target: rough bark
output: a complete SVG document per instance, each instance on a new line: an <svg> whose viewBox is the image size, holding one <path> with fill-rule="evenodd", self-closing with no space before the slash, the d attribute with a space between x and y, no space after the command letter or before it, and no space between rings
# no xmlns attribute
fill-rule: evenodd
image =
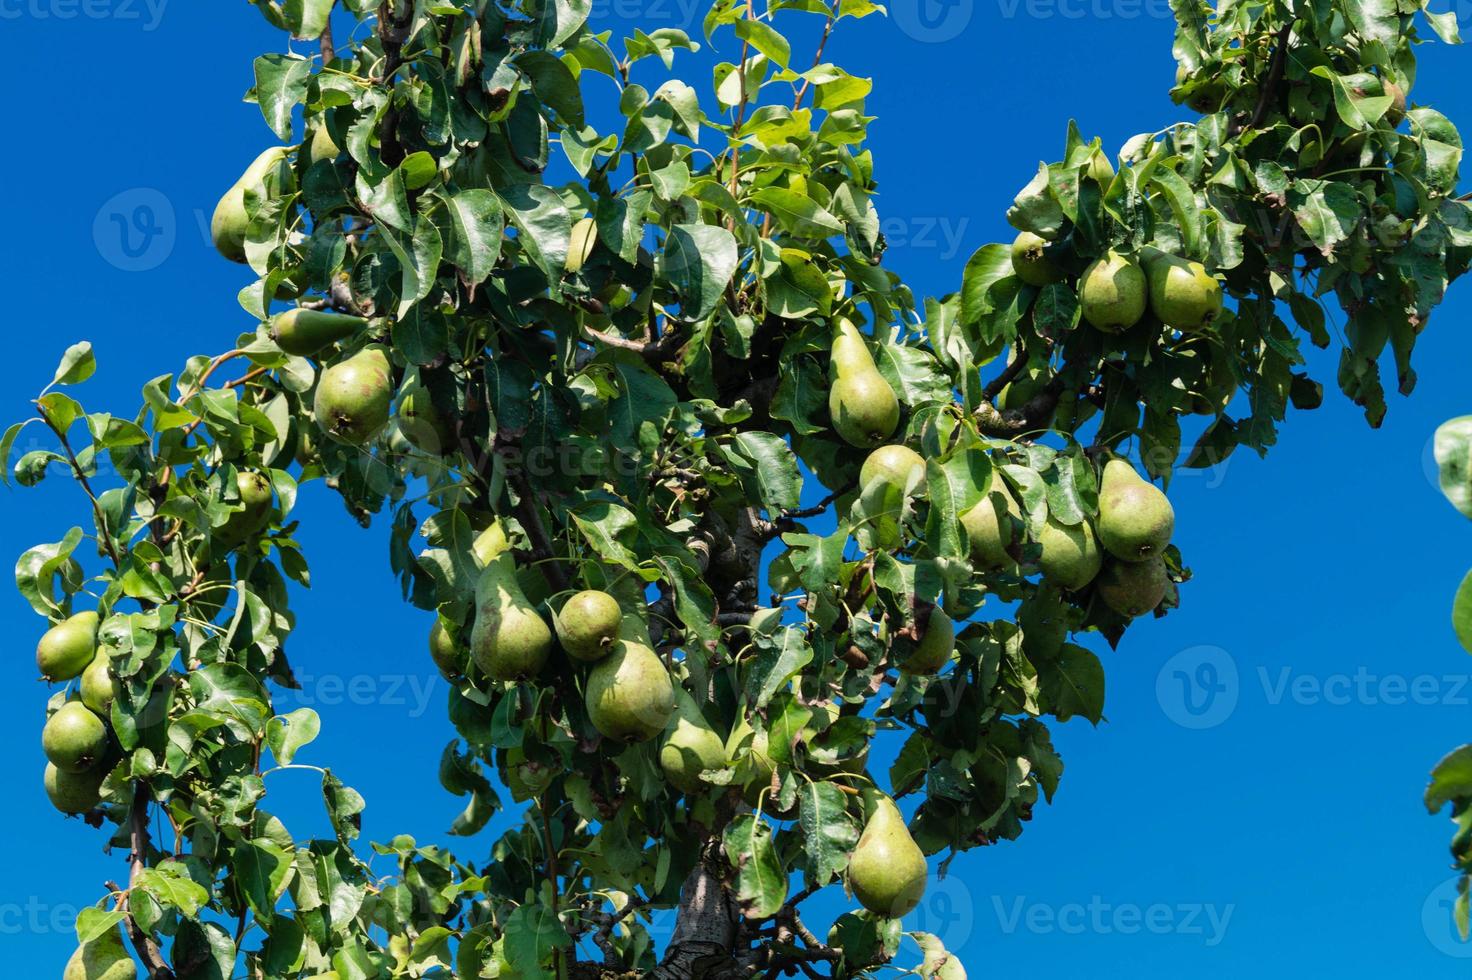
<svg viewBox="0 0 1472 980"><path fill-rule="evenodd" d="M685 880L674 934L661 964L647 976L647 980L733 980L746 975L737 962L735 952L740 915L720 878L702 861Z"/></svg>

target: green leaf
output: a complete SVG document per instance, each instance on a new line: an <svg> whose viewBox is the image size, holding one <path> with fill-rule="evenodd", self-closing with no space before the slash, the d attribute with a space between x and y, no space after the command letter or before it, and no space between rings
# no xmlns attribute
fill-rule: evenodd
<svg viewBox="0 0 1472 980"><path fill-rule="evenodd" d="M1458 588L1454 599L1452 615L1452 624L1459 641L1467 652L1472 652L1472 572L1469 572Z"/></svg>
<svg viewBox="0 0 1472 980"><path fill-rule="evenodd" d="M268 724L267 735L267 744L279 765L290 765L299 749L315 740L320 732L320 719L316 712L309 708L300 708L286 715L272 718Z"/></svg>
<svg viewBox="0 0 1472 980"><path fill-rule="evenodd" d="M1448 754L1432 770L1430 782L1424 794L1424 801L1428 812L1435 814L1449 802L1472 800L1472 745L1463 745Z"/></svg>
<svg viewBox="0 0 1472 980"><path fill-rule="evenodd" d="M500 189L499 193L506 207L506 215L518 232L518 241L529 257L552 282L560 281L564 271L570 242L572 219L560 195L551 188L541 184L524 184Z"/></svg>
<svg viewBox="0 0 1472 980"><path fill-rule="evenodd" d="M795 456L786 441L773 433L756 431L746 431L737 433L725 455L748 487L748 494L763 505L770 515L797 508L801 497L802 481Z"/></svg>
<svg viewBox="0 0 1472 980"><path fill-rule="evenodd" d="M335 0L283 0L283 10L286 21L294 37L305 40L313 40L321 36L328 23Z"/></svg>
<svg viewBox="0 0 1472 980"><path fill-rule="evenodd" d="M767 918L780 910L787 897L787 878L772 842L772 829L766 822L749 813L737 817L726 829L723 836L723 848L728 860L736 870L736 897L743 914L752 919Z"/></svg>
<svg viewBox="0 0 1472 980"><path fill-rule="evenodd" d="M735 24L735 33L738 39L747 42L782 68L788 68L791 50L789 42L781 33L764 21L748 19L742 19Z"/></svg>
<svg viewBox="0 0 1472 980"><path fill-rule="evenodd" d="M773 215L784 230L797 237L818 240L844 234L844 227L839 220L809 197L784 188L767 187L751 195L749 203Z"/></svg>
<svg viewBox="0 0 1472 980"><path fill-rule="evenodd" d="M687 321L698 321L708 316L715 310L736 269L738 256L735 238L725 228L704 224L677 224L670 229L661 252L655 262L655 274L669 283L677 294L681 305L680 318Z"/></svg>
<svg viewBox="0 0 1472 980"><path fill-rule="evenodd" d="M508 917L504 930L504 951L510 966L521 975L530 977L547 975L546 965L556 950L571 948L572 940L555 913L542 905L530 904L519 907Z"/></svg>
<svg viewBox="0 0 1472 980"><path fill-rule="evenodd" d="M799 790L800 824L803 834L804 848L808 858L808 884L823 886L843 872L850 854L857 843L860 833L857 821L847 812L845 795L830 782L809 781Z"/></svg>
<svg viewBox="0 0 1472 980"><path fill-rule="evenodd" d="M281 140L289 143L293 137L293 113L296 106L305 100L311 75L311 60L298 56L273 53L258 57L255 61L255 94L265 121Z"/></svg>
<svg viewBox="0 0 1472 980"><path fill-rule="evenodd" d="M83 341L69 347L57 367L52 383L66 385L81 383L91 377L97 367L91 343Z"/></svg>

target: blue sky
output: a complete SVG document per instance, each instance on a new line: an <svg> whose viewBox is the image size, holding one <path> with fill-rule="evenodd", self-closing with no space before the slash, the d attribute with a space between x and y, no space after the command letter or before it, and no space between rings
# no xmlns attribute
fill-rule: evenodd
<svg viewBox="0 0 1472 980"><path fill-rule="evenodd" d="M1181 473L1171 488L1179 544L1195 574L1178 613L1134 629L1117 652L1108 653L1108 724L1071 723L1054 731L1068 768L1054 807L1042 807L1021 841L963 855L910 922L941 933L975 976L1042 969L1055 976L1462 976L1472 969L1449 927L1448 821L1426 815L1419 801L1427 770L1445 750L1472 737L1472 664L1458 648L1447 621L1452 590L1472 559L1472 529L1435 492L1428 441L1440 420L1472 410L1465 371L1471 349L1472 286L1463 283L1432 322L1416 350L1420 387L1411 399L1395 399L1383 430L1370 432L1357 410L1332 390L1321 412L1292 416L1269 460L1239 454L1214 470ZM143 384L195 354L219 352L251 324L234 299L245 277L211 250L205 230L213 202L271 137L254 106L241 103L253 58L282 42L247 5L131 0L0 0L7 50L0 72L14 139L0 166L7 197L8 375L0 419L22 418L68 343L93 341L101 370L80 393L88 408L131 415ZM975 246L1012 237L1001 215L1041 160L1058 156L1070 117L1110 148L1183 117L1169 101L1172 26L1164 0L903 0L888 18L847 24L829 48L832 59L877 83L868 104L890 263L923 294L953 291ZM314 484L298 505L315 588L298 599L292 659L307 691L277 704L317 708L325 733L301 760L331 767L368 798L364 838L439 840L461 804L437 786L438 753L453 735L423 645L429 618L401 603L387 561L387 529L359 530L329 490ZM102 834L52 813L41 791L39 731L47 692L35 679L31 653L41 625L13 590L0 598L0 626L12 646L0 695L0 779L11 801L0 822L8 853L0 916L9 969L20 975L56 975L72 947L71 915L122 873L122 854L104 855ZM5 490L4 555L59 537L86 516L79 493L59 478L36 490ZM1472 121L1466 51L1427 44L1413 100ZM696 29L704 7L688 0L599 0L598 21ZM268 802L299 838L326 830L310 775L273 775ZM820 928L847 904L835 888L813 911ZM455 848L478 861L502 823ZM1314 354L1315 376L1333 385L1334 358ZM690 60L692 83L709 79L706 52ZM113 215L136 221L126 245Z"/></svg>

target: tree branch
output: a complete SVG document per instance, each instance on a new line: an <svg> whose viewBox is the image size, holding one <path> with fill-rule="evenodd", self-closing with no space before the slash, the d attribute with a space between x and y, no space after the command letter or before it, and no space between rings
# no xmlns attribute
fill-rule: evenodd
<svg viewBox="0 0 1472 980"><path fill-rule="evenodd" d="M129 892L136 886L147 865L147 853L149 845L148 812L151 796L147 784L140 780L135 783L130 817ZM136 953L143 962L151 980L174 980L175 976L158 946L141 928L127 907L128 899L126 895L119 903L119 908L127 914L126 927Z"/></svg>
<svg viewBox="0 0 1472 980"><path fill-rule="evenodd" d="M1291 20L1280 29L1276 38L1276 45L1267 76L1263 84L1256 107L1245 128L1254 129L1260 126L1264 120L1285 74L1290 42L1294 21Z"/></svg>

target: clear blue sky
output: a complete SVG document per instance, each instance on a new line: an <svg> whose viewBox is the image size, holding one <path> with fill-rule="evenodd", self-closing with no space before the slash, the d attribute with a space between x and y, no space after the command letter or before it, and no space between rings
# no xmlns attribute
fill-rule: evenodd
<svg viewBox="0 0 1472 980"><path fill-rule="evenodd" d="M1463 282L1423 336L1415 356L1422 383L1376 433L1336 391L1321 412L1292 416L1269 460L1239 454L1215 471L1183 473L1172 486L1180 545L1196 575L1177 614L1135 628L1118 652L1108 653L1108 724L1071 723L1054 731L1068 768L1055 805L1041 808L1021 841L963 855L910 924L941 932L975 977L1039 970L1061 977L1464 976L1472 949L1451 942L1446 818L1427 816L1418 801L1427 770L1446 749L1472 737L1472 661L1459 651L1447 622L1451 591L1472 560L1472 528L1439 497L1429 473L1429 435L1444 417L1470 412L1472 284ZM196 354L223 351L249 322L234 300L246 277L212 251L204 231L213 202L271 137L254 106L241 103L253 57L282 43L246 4L143 0L0 0L7 55L0 68L12 141L0 162L6 195L7 377L0 418L21 418L67 344L87 337L97 346L100 374L81 391L88 408L132 415L142 384ZM891 264L921 293L950 292L976 245L1011 238L1001 215L1041 159L1057 157L1070 116L1111 148L1183 116L1169 101L1172 26L1161 0L902 0L890 17L845 25L829 52L852 72L875 78L873 142ZM366 796L365 840L409 832L438 841L462 803L438 787L435 767L452 731L423 645L428 618L401 603L387 563L387 528L358 529L329 490L312 485L298 507L315 588L298 599L292 660L308 691L277 706L313 705L325 732L302 760L329 765ZM0 695L0 779L10 803L0 813L7 858L0 898L0 941L13 975L56 976L72 947L71 914L122 873L122 854L103 855L104 835L52 812L40 787L44 687L34 680L32 652L41 624L12 589L0 597L0 629L11 645ZM85 519L79 494L60 477L42 489L1 491L5 560ZM1472 126L1471 51L1429 44L1413 96ZM306 774L273 775L268 802L299 838L325 831L315 786ZM598 20L697 29L703 6L690 0L598 0ZM151 248L125 250L112 214L132 215L153 208ZM1181 680L1211 680L1228 687L1201 717L1186 710ZM503 823L455 848L479 861ZM845 905L837 889L813 914L819 929ZM1316 376L1332 384L1334 359L1315 355ZM705 52L690 60L692 82L709 78Z"/></svg>

